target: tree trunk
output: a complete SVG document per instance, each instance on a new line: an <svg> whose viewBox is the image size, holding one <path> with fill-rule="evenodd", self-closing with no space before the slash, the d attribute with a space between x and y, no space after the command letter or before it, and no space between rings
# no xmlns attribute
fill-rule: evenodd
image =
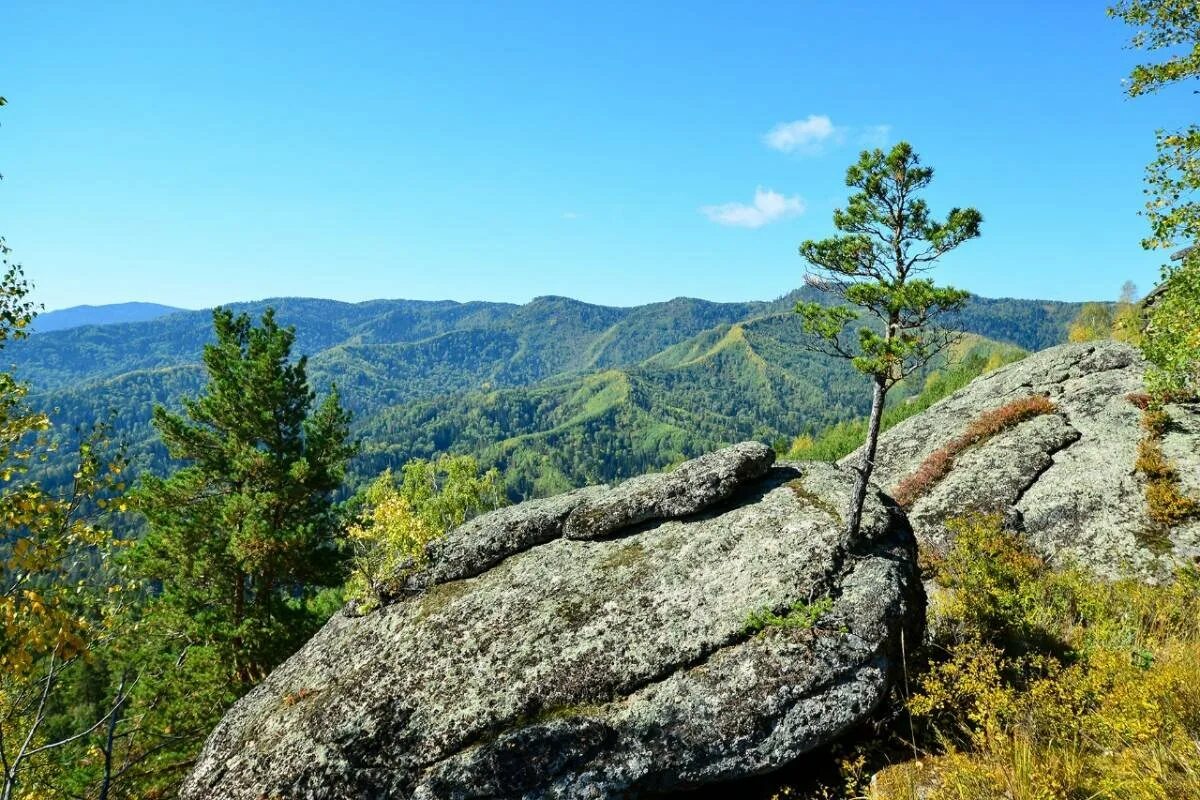
<svg viewBox="0 0 1200 800"><path fill-rule="evenodd" d="M876 375L874 381L873 397L866 440L861 461L857 468L857 475L847 521L848 542L852 547L859 533L863 508L868 485L873 470L883 410L887 389L884 377Z"/></svg>
<svg viewBox="0 0 1200 800"><path fill-rule="evenodd" d="M240 627L245 617L246 574L240 569L236 569L233 590L233 615L235 630L240 632ZM235 673L238 681L246 684L246 666L243 640L239 632L233 636L232 644L234 649Z"/></svg>
<svg viewBox="0 0 1200 800"><path fill-rule="evenodd" d="M97 800L108 800L113 774L113 753L116 727L119 721L121 708L126 699L124 693L127 680L127 676L123 675L118 688L116 703L110 714L103 754L104 758L103 777Z"/></svg>

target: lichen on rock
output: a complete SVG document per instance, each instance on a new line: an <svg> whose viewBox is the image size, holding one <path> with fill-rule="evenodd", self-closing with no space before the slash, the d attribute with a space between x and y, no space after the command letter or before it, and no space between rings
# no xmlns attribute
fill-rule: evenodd
<svg viewBox="0 0 1200 800"><path fill-rule="evenodd" d="M233 708L210 738L183 790L183 798L470 798L483 796L581 798L637 797L748 776L778 768L855 726L879 706L900 674L901 641L919 641L924 607L912 534L902 513L883 494L869 493L861 541L846 543L843 527L826 509L846 506L853 477L830 464L771 465L762 445L743 445L657 476L622 490L598 489L492 513L451 533L432 558L422 584L365 616L337 614L318 635ZM815 624L748 633L744 621L752 609L828 597ZM587 539L568 538L554 529L585 504L612 512L589 523ZM787 484L802 478L805 498Z"/></svg>
<svg viewBox="0 0 1200 800"><path fill-rule="evenodd" d="M1020 530L1042 555L1058 563L1074 562L1102 575L1162 576L1196 555L1197 532L1187 528L1171 531L1165 551L1147 547L1142 536L1149 525L1142 483L1134 468L1141 439L1140 410L1128 398L1142 389L1145 362L1136 348L1112 340L1052 347L987 374L922 413L900 423L881 437L873 478L887 491L894 491L934 451L959 437L974 419L1024 396L1045 395L1054 403L1054 413L1034 417L961 454L939 483L913 503L908 515L919 541L933 549L947 544L946 521L973 511L1002 512L1011 526ZM1167 440L1178 453L1197 452L1200 436L1181 420L1194 418L1195 411L1178 406L1171 411L1179 423Z"/></svg>

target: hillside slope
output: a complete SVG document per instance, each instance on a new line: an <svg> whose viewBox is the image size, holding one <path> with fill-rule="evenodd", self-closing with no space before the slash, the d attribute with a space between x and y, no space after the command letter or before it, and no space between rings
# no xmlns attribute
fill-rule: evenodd
<svg viewBox="0 0 1200 800"><path fill-rule="evenodd" d="M630 308L598 306L562 297L542 297L520 306L505 303L385 300L351 304L319 299L287 298L231 306L255 315L272 306L282 322L297 327L296 352L309 354L312 383L322 393L335 384L355 417L355 433L363 439L365 454L353 471L358 478L408 459L449 450L472 453L507 470L514 498L656 469L726 443L748 438L773 441L858 416L865 411L862 381L843 365L805 352L791 307L804 291L771 302L717 303L687 298ZM155 403L175 407L200 387L199 353L212 334L209 312L184 312L145 322L79 328L40 334L5 350L18 375L33 386L35 405L52 409L62 431L114 415L114 431L129 444L135 469L164 469L166 459L149 422ZM990 330L1003 340L1034 349L1063 338L1071 304L975 299L958 320L964 330ZM67 478L65 463L46 468Z"/></svg>
<svg viewBox="0 0 1200 800"><path fill-rule="evenodd" d="M812 432L866 413L869 396L868 382L845 363L806 351L793 316L778 314L708 330L631 367L558 378L529 387L467 393L384 408L360 427L366 448L359 469L369 475L414 457L428 457L445 451L475 454L484 464L500 467L513 497L541 496L585 483L607 482L675 463L727 444L748 439L780 443L801 432ZM952 357L986 362L993 353L1011 361L1021 350L973 336L969 346L957 349ZM893 391L894 403L921 389L925 376ZM946 367L941 358L930 371Z"/></svg>

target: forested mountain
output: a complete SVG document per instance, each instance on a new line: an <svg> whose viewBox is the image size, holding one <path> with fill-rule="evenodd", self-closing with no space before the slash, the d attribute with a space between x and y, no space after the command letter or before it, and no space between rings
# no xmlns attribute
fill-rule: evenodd
<svg viewBox="0 0 1200 800"><path fill-rule="evenodd" d="M540 297L524 305L480 302L376 301L353 304L317 299L285 298L231 306L254 315L274 306L282 323L297 327L296 351L309 354L312 380L323 391L335 384L355 417L355 430L365 448L353 472L360 479L411 458L447 451L476 453L485 463L502 465L513 497L549 492L587 481L608 480L666 465L727 442L750 438L773 442L863 414L867 397L863 381L843 364L805 352L792 306L806 289L770 302L718 303L686 298L629 308L597 306L561 297ZM13 345L6 351L18 375L32 385L38 407L54 408L59 430L72 430L106 418L129 444L135 469L162 469L165 457L149 421L154 404L176 405L201 387L200 349L212 337L209 311L175 313L149 321L47 332ZM961 329L1030 350L1062 341L1079 304L974 298L956 322Z"/></svg>
<svg viewBox="0 0 1200 800"><path fill-rule="evenodd" d="M42 333L91 325L104 325L146 321L160 318L184 310L155 303L135 302L95 306L83 305L41 313L36 319L33 331Z"/></svg>

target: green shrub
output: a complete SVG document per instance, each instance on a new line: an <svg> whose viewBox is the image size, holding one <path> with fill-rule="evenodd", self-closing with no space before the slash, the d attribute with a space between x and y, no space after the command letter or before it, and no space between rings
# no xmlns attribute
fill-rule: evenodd
<svg viewBox="0 0 1200 800"><path fill-rule="evenodd" d="M955 544L935 568L946 598L931 614L937 637L930 647L931 665L917 680L918 690L908 703L917 723L919 758L891 766L877 775L868 796L877 800L962 800L1082 798L1200 798L1200 619L1200 571L1184 569L1171 584L1154 586L1131 580L1106 582L1078 568L1051 569L1015 535L1002 530L996 516L977 516L955 523Z"/></svg>
<svg viewBox="0 0 1200 800"><path fill-rule="evenodd" d="M405 464L402 480L397 481L390 470L383 473L362 495L363 509L357 521L349 527L347 534L354 550L353 569L346 587L347 598L357 602L361 610L368 610L393 591L397 583L410 571L424 565L428 543L477 514L501 506L504 497L499 473L494 469L482 474L474 457L445 455L434 461L418 459Z"/></svg>
<svg viewBox="0 0 1200 800"><path fill-rule="evenodd" d="M777 614L768 606L751 612L747 617L744 630L749 633L761 631L769 627L794 628L811 629L817 621L833 607L833 599L825 597L810 603L799 601L792 604L784 614Z"/></svg>
<svg viewBox="0 0 1200 800"><path fill-rule="evenodd" d="M1200 305L1200 253L1191 252L1180 265L1166 268L1160 296L1150 308L1142 348L1151 367L1147 375L1147 385L1151 394L1160 398L1190 399L1200 395L1200 314L1196 313Z"/></svg>

